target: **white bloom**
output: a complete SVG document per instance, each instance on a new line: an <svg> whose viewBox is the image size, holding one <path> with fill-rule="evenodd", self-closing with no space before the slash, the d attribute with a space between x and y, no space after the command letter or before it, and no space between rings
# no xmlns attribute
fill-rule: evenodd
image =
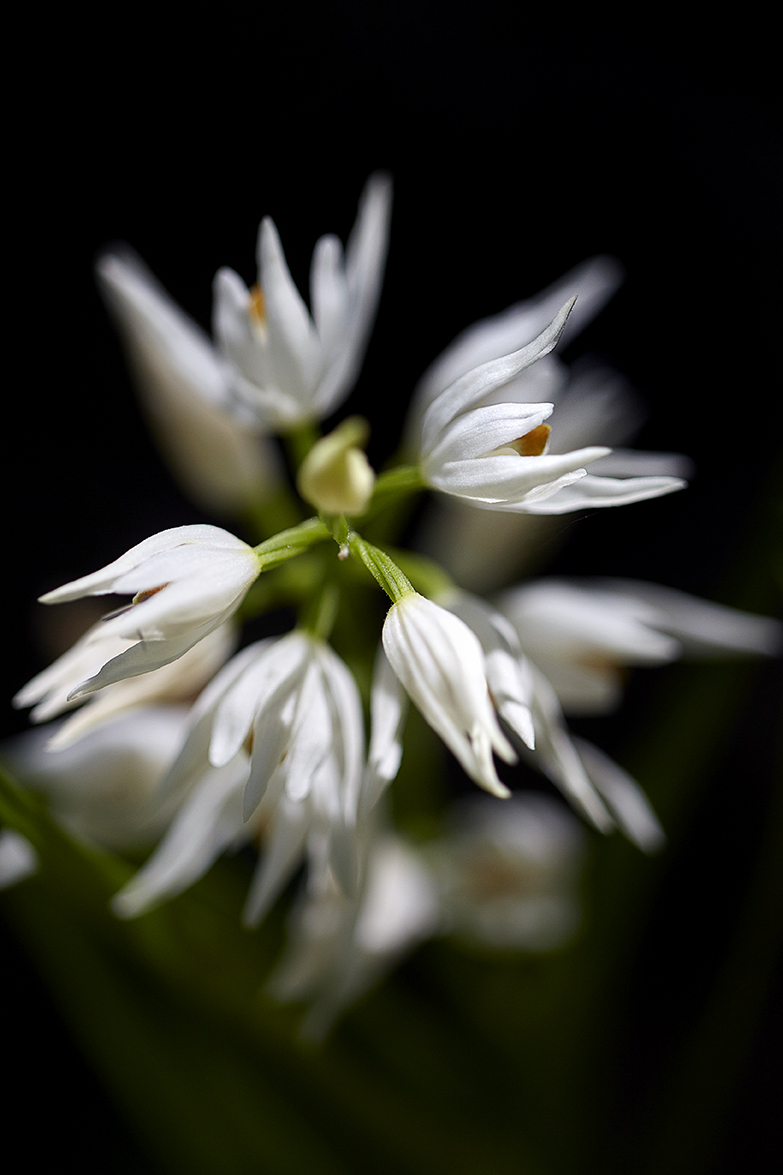
<svg viewBox="0 0 783 1175"><path fill-rule="evenodd" d="M327 876L319 886L308 886L293 909L286 952L271 981L270 990L280 1001L306 1001L310 1006L302 1026L303 1036L322 1038L339 1012L362 994L417 943L437 932L441 918L438 892L424 857L400 838L386 831L369 836L361 886L354 897L347 897Z"/></svg>
<svg viewBox="0 0 783 1175"><path fill-rule="evenodd" d="M553 403L488 402L490 397L555 347L573 305L573 298L535 340L512 354L483 364L463 375L433 399L422 416L419 441L420 470L427 484L487 510L563 513L589 505L614 505L657 496L682 487L684 483L678 478L660 477L620 479L588 477L584 466L611 453L606 447L591 446L560 454L547 454L550 427L544 423L554 410ZM573 484L586 480L586 489Z"/></svg>
<svg viewBox="0 0 783 1175"><path fill-rule="evenodd" d="M253 924L262 917L306 853L312 862L332 871L343 889L351 891L356 881L355 828L363 766L364 743L362 713L357 687L348 669L325 643L300 631L286 637L259 642L235 656L206 689L193 710L188 738L163 787L189 795L169 834L137 876L114 901L117 911L129 917L183 888L204 872L224 847L250 839L263 829L266 843L248 901L246 919Z"/></svg>
<svg viewBox="0 0 783 1175"><path fill-rule="evenodd" d="M612 257L598 256L581 263L538 295L512 306L500 313L473 324L461 333L430 366L416 386L411 412L411 425L416 422L432 400L457 380L478 366L518 350L530 343L545 329L568 299L576 296L577 300L563 330L562 341L566 346L599 312L616 291L623 279L622 267ZM521 403L549 400L567 377L560 361L552 354L520 372L506 389L514 393L505 398Z"/></svg>
<svg viewBox="0 0 783 1175"><path fill-rule="evenodd" d="M91 696L77 714L58 726L46 745L52 750L63 748L76 741L89 731L111 720L121 712L158 702L184 701L198 694L228 657L237 641L233 623L229 622L216 628L175 661L143 674L113 683ZM30 715L32 722L45 722L76 705L80 699L71 695L81 684L98 673L103 665L134 645L134 640L105 632L105 625L100 620L69 650L22 688L12 701L16 707L35 706Z"/></svg>
<svg viewBox="0 0 783 1175"><path fill-rule="evenodd" d="M386 177L377 174L369 179L361 199L356 224L344 252L335 236L324 236L316 244L311 271L311 316L290 276L275 226L268 217L261 225L258 243L258 284L251 292L231 269L221 269L215 280L214 334L234 372L234 385L237 393L265 428L286 431L304 422L321 420L336 410L356 379L376 310L386 255L392 186Z"/></svg>
<svg viewBox="0 0 783 1175"><path fill-rule="evenodd" d="M36 851L26 838L14 830L6 828L0 831L0 890L11 886L34 874L38 868L38 857Z"/></svg>
<svg viewBox="0 0 783 1175"><path fill-rule="evenodd" d="M565 486L532 510L521 513L476 511L467 500L444 494L430 502L419 542L462 586L486 593L518 578L521 571L553 546L552 515L558 514L571 489ZM604 365L587 360L575 363L569 371L562 365L550 370L547 378L535 381L530 378L542 365L540 361L496 394L505 399L534 404L542 400L554 402L547 452L560 455L587 445L624 445L638 428L644 415L637 396L621 376ZM581 493L595 483L590 478L630 479L624 490L634 495L647 477L687 478L694 468L688 458L672 453L656 453L613 447L610 454L591 462L589 472L574 487ZM624 488L617 482L612 492L620 493ZM550 355L542 362L548 364L555 358Z"/></svg>
<svg viewBox="0 0 783 1175"><path fill-rule="evenodd" d="M604 713L615 708L621 700L624 666L665 664L688 654L705 656L773 653L780 648L783 630L778 622L704 601L675 590L641 582L622 580L572 581L545 578L511 590L501 598L500 605L513 624L525 653L533 660L553 686L563 707L571 713L587 714Z"/></svg>
<svg viewBox="0 0 783 1175"><path fill-rule="evenodd" d="M643 851L655 851L663 841L663 834L654 812L638 784L609 759L586 743L571 739L556 693L545 677L525 656L514 628L499 612L482 600L460 591L453 591L442 601L466 622L479 638L485 654L489 687L499 714L517 740L521 752L563 791L568 799L602 832L608 832L617 824Z"/></svg>
<svg viewBox="0 0 783 1175"><path fill-rule="evenodd" d="M90 595L133 594L133 604L105 618L93 631L92 639L104 643L109 658L100 670L69 693L68 701L112 683L154 670L175 660L234 614L260 570L260 560L252 548L223 529L206 525L190 525L163 531L141 542L117 560L98 571L45 594L40 601L48 604L68 601ZM112 638L135 642L115 656L109 651Z"/></svg>
<svg viewBox="0 0 783 1175"><path fill-rule="evenodd" d="M493 751L508 762L516 761L515 752L500 730L488 689L486 664L481 644L468 626L445 609L414 592L404 596L390 608L383 627L383 647L393 670L427 721L445 742L474 781L495 795L506 797L509 791L498 779L493 760Z"/></svg>
<svg viewBox="0 0 783 1175"><path fill-rule="evenodd" d="M46 728L26 732L5 743L2 752L24 785L47 796L54 818L77 839L108 848L124 850L147 846L162 833L173 813L173 804L157 794L160 783L181 747L186 728L187 708L182 706L156 706L136 709L86 734L77 744L52 753L46 743L52 732Z"/></svg>
<svg viewBox="0 0 783 1175"><path fill-rule="evenodd" d="M565 808L546 797L532 793L517 793L503 806L479 795L457 807L453 817L454 828L427 849L440 890L446 924L451 933L485 946L543 952L561 946L572 937L580 922L579 881L585 846L581 827Z"/></svg>
<svg viewBox="0 0 783 1175"><path fill-rule="evenodd" d="M262 438L233 394L230 368L206 335L170 298L139 258L129 251L105 253L97 262L97 272L103 291L120 327L152 429L185 491L211 511L236 513L269 494L281 477L279 457L271 442Z"/></svg>

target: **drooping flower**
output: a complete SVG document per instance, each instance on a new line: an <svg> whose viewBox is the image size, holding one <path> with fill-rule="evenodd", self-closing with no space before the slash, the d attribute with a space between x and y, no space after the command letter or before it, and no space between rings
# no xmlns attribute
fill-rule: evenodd
<svg viewBox="0 0 783 1175"><path fill-rule="evenodd" d="M469 776L478 784L497 796L506 797L510 793L498 778L493 759L493 751L507 762L516 762L516 754L499 726L488 688L485 657L478 639L466 624L450 612L415 592L402 596L389 610L383 628L383 646L390 665L418 709L451 750Z"/></svg>
<svg viewBox="0 0 783 1175"><path fill-rule="evenodd" d="M600 831L607 833L616 826L645 852L655 852L664 840L662 829L646 796L634 779L589 744L572 738L555 691L541 672L525 655L515 630L503 615L486 602L463 591L453 590L442 598L443 604L464 620L479 639L485 655L489 688L499 714L510 731L521 754L554 783L574 806Z"/></svg>
<svg viewBox="0 0 783 1175"><path fill-rule="evenodd" d="M316 245L311 270L311 315L289 274L276 228L269 217L262 222L258 242L258 284L250 291L231 269L221 269L215 279L214 334L233 372L233 389L265 429L285 432L303 423L322 420L338 407L357 377L377 307L386 255L392 188L387 177L379 174L372 176L363 191L356 223L344 253L337 237L323 236Z"/></svg>
<svg viewBox="0 0 783 1175"><path fill-rule="evenodd" d="M122 333L150 426L184 491L212 512L237 514L267 497L280 481L280 459L272 443L261 436L258 424L232 393L232 377L228 363L197 324L176 305L138 257L129 250L107 252L99 258L96 268L99 282Z"/></svg>
<svg viewBox="0 0 783 1175"><path fill-rule="evenodd" d="M64 748L76 741L89 731L110 721L122 712L159 702L184 701L197 695L226 660L236 644L234 624L230 621L213 630L175 661L134 677L115 682L92 694L78 712L57 727L46 744L51 750ZM24 686L12 701L18 708L34 705L30 718L35 723L46 722L76 705L83 699L73 694L85 681L98 674L103 666L136 644L132 639L105 632L105 623L98 621L74 646Z"/></svg>
<svg viewBox="0 0 783 1175"><path fill-rule="evenodd" d="M230 661L206 689L193 709L188 738L163 787L188 795L170 831L151 858L114 901L118 912L129 917L190 885L228 844L247 841L263 832L265 845L247 903L246 919L253 924L259 921L305 855L312 865L330 871L344 890L351 891L356 885L356 823L364 759L363 723L358 689L348 669L325 642L299 631L250 646Z"/></svg>
<svg viewBox="0 0 783 1175"><path fill-rule="evenodd" d="M222 529L207 525L190 525L163 531L141 542L106 567L45 594L40 601L51 605L92 595L131 594L134 598L131 605L106 617L89 638L103 645L108 658L98 671L71 691L67 700L75 699L109 684L160 668L175 660L228 619L235 612L261 568L261 561L251 546ZM134 643L115 654L110 645L114 637Z"/></svg>
<svg viewBox="0 0 783 1175"><path fill-rule="evenodd" d="M72 836L91 844L115 850L139 849L151 845L165 829L174 812L174 798L159 795L159 784L181 748L186 728L188 708L180 705L143 706L87 732L78 742L53 752L49 748L53 731L46 727L20 734L3 745L2 754L23 785L46 796L53 816Z"/></svg>
<svg viewBox="0 0 783 1175"><path fill-rule="evenodd" d="M550 426L545 423L555 409L553 403L500 400L500 390L555 347L574 303L571 299L537 338L513 354L489 361L462 375L433 399L422 416L419 432L419 469L426 484L483 509L515 512L562 513L588 506L617 505L659 496L683 487L683 480L667 476L620 478L588 477L585 466L609 455L610 449L600 446L589 446L561 454L548 453Z"/></svg>
<svg viewBox="0 0 783 1175"><path fill-rule="evenodd" d="M783 629L777 621L711 603L665 587L631 580L576 580L542 579L520 586L504 594L498 603L513 625L526 655L536 664L554 688L565 711L576 714L599 714L613 710L621 700L625 667L662 664L687 656L716 656L775 653L783 642Z"/></svg>

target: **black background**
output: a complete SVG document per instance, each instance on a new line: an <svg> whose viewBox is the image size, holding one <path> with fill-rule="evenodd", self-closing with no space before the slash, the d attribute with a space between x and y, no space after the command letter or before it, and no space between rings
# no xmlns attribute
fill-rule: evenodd
<svg viewBox="0 0 783 1175"><path fill-rule="evenodd" d="M560 9L534 13L514 4L289 4L286 13L228 6L200 25L195 11L183 10L178 28L130 11L111 25L89 28L65 19L20 31L16 46L23 69L7 130L15 213L7 223L7 507L5 695L9 696L51 658L38 624L37 594L101 565L150 533L204 517L180 495L149 440L91 272L97 250L115 239L132 243L178 302L208 327L213 273L226 263L253 281L255 233L262 214L274 216L295 279L305 289L312 246L322 232L350 230L361 185L376 167L390 171L396 188L390 256L378 323L351 408L376 421L371 453L378 462L390 452L412 386L429 361L467 324L533 293L594 252L613 253L628 269L624 288L570 352L599 351L624 371L647 401L651 413L636 447L688 453L698 472L687 492L583 520L557 558L558 571L638 576L729 602L746 538L780 452L781 123L772 47L754 21L686 30L650 16L570 21ZM732 833L737 777L742 774L752 820L763 818L773 770L770 749L780 677L772 675L741 724L687 863L680 867L650 939L685 930L688 907L732 902L722 866ZM771 1006L733 1116L721 1171L767 1169L779 1043L779 1002ZM12 944L8 970L17 1002L28 990L49 1044L45 1072L34 1068L36 1088L68 1080L106 1125L106 1148L120 1130ZM691 985L672 1017L698 1002L700 963L693 951ZM60 1124L66 1138L84 1145L76 1117ZM4 730L23 729L25 718L7 709ZM115 1160L96 1148L104 1170Z"/></svg>

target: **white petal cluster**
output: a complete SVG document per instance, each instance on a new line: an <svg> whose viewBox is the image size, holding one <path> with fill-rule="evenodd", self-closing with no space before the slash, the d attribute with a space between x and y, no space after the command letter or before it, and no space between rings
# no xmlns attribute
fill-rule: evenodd
<svg viewBox="0 0 783 1175"><path fill-rule="evenodd" d="M200 504L212 512L236 514L268 496L281 478L280 460L272 443L261 436L258 425L234 397L230 367L205 333L171 299L138 257L128 250L107 252L97 261L98 280L121 330L151 428L183 489Z"/></svg>
<svg viewBox="0 0 783 1175"><path fill-rule="evenodd" d="M264 428L284 432L300 424L324 419L339 405L356 379L377 308L387 248L391 197L391 182L383 175L373 175L363 192L356 223L345 250L335 236L323 236L315 247L310 278L312 315L308 310L289 273L276 228L269 217L262 222L258 240L258 283L251 292L231 269L221 269L215 279L214 335L231 369L234 390Z"/></svg>
<svg viewBox="0 0 783 1175"><path fill-rule="evenodd" d="M251 924L259 921L305 855L313 868L330 871L344 891L353 891L357 880L356 823L364 764L364 733L360 699L354 679L340 658L323 642L301 631L250 646L229 662L202 695L192 712L188 737L163 789L188 796L170 833L144 867L115 900L115 909L128 917L183 889L205 870L227 845L248 840L263 829L266 846L247 902L246 917Z"/></svg>
<svg viewBox="0 0 783 1175"><path fill-rule="evenodd" d="M500 607L513 625L523 649L551 683L565 711L575 714L607 713L621 703L624 667L663 664L687 655L774 654L783 645L783 628L778 622L711 603L665 587L631 580L576 580L542 579L515 588L501 596Z"/></svg>
<svg viewBox="0 0 783 1175"><path fill-rule="evenodd" d="M588 475L585 466L609 457L611 450L602 445L588 444L573 449L565 447L565 428L558 445L550 445L548 420L556 409L552 400L565 381L564 369L550 357L577 299L572 296L542 330L541 310L550 311L552 292L534 307L514 308L496 319L477 325L449 349L421 382L414 411L420 471L428 485L487 510L557 515L585 507L617 505L648 499L683 487L683 479L664 473L641 477L624 476L636 467L632 459L614 466L622 477ZM574 276L578 285L583 283L589 293L587 318L598 308L613 284L602 272L611 267L600 259ZM519 348L508 355L502 350L513 341ZM671 463L653 464L653 469L670 469ZM526 334L533 326L541 332L535 337ZM557 414L553 418L554 432L558 431ZM559 296L566 279L555 288Z"/></svg>
<svg viewBox="0 0 783 1175"><path fill-rule="evenodd" d="M500 728L490 696L485 658L480 642L468 626L454 614L414 592L404 596L389 609L383 628L383 646L390 665L412 700L427 721L440 736L473 780L491 793L504 797L510 793L498 778L493 759L493 751L507 762L516 762L516 754Z"/></svg>
<svg viewBox="0 0 783 1175"><path fill-rule="evenodd" d="M207 525L192 525L165 530L137 544L117 560L98 571L45 594L40 601L49 604L114 593L134 595L133 604L110 615L94 628L85 642L99 645L104 659L99 670L71 690L66 700L70 701L115 682L155 670L174 661L232 616L260 571L260 561L253 548L221 528ZM65 669L67 675L83 667L82 658L86 646L81 646ZM116 642L126 642L121 650Z"/></svg>
<svg viewBox="0 0 783 1175"><path fill-rule="evenodd" d="M216 628L175 661L134 677L115 682L88 697L85 705L52 733L46 745L52 750L64 748L123 712L159 702L184 701L196 696L230 655L236 643L236 631L230 620ZM17 707L35 706L29 718L35 723L46 722L78 704L83 698L74 695L83 683L99 673L103 665L135 645L133 640L106 633L104 623L99 621L69 650L24 686L12 700Z"/></svg>

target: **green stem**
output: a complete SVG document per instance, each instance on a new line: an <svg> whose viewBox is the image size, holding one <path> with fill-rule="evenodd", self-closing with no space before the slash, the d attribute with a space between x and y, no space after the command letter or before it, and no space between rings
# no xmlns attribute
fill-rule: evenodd
<svg viewBox="0 0 783 1175"><path fill-rule="evenodd" d="M355 532L351 532L347 539L347 547L352 557L365 566L394 603L398 602L406 595L413 593L415 589L400 568L386 553L369 543Z"/></svg>
<svg viewBox="0 0 783 1175"><path fill-rule="evenodd" d="M427 488L425 483L417 466L401 466L378 475L372 498L362 519L368 520L385 508L414 493L420 492Z"/></svg>
<svg viewBox="0 0 783 1175"><path fill-rule="evenodd" d="M285 530L257 545L254 549L261 562L260 570L264 571L276 566L302 553L315 544L332 536L330 530L320 519L313 517L292 528Z"/></svg>

